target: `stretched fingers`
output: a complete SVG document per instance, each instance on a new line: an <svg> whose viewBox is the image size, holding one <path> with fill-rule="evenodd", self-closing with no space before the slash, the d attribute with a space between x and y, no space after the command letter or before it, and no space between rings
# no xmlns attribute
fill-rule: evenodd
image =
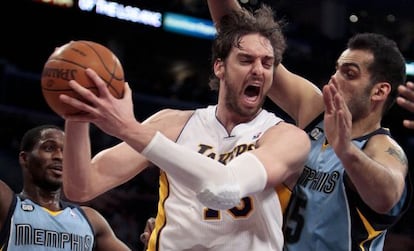
<svg viewBox="0 0 414 251"><path fill-rule="evenodd" d="M399 90L400 95L397 99L397 103L402 107L407 110L411 112L414 112L414 83L408 81L406 86L402 85L398 87L398 92Z"/></svg>
<svg viewBox="0 0 414 251"><path fill-rule="evenodd" d="M410 82L407 82L405 86L401 84L398 88L398 89L400 96L396 99L397 104L408 111L413 113L414 116L414 83L409 81ZM405 119L404 121L403 119L403 124L406 128L413 129L414 129L414 120Z"/></svg>
<svg viewBox="0 0 414 251"><path fill-rule="evenodd" d="M332 84L328 84L323 87L323 96L325 107L325 111L326 113L331 114L334 112L335 108L334 98L335 92L336 91L334 86Z"/></svg>
<svg viewBox="0 0 414 251"><path fill-rule="evenodd" d="M86 88L80 83L75 80L70 80L68 84L69 86L78 96L71 96L64 94L60 94L59 98L62 102L82 111L84 113L76 115L66 116L64 118L76 118L82 121L90 121L94 114L100 113L96 108L98 106L100 101L100 97L104 98L108 96L109 91L105 83L96 73L96 72L90 69L86 69L86 73L95 85L97 90L99 94L97 95L92 91L90 89Z"/></svg>
<svg viewBox="0 0 414 251"><path fill-rule="evenodd" d="M94 104L93 103L92 101L94 97L96 97L94 93L84 87L74 80L70 80L72 81L69 81L69 86L80 96L79 98L70 96L65 94L61 94L59 97L60 101L77 109L84 112L85 113L90 113L94 112L94 107L90 104Z"/></svg>
<svg viewBox="0 0 414 251"><path fill-rule="evenodd" d="M96 86L98 90L99 95L97 96L104 98L109 98L113 97L109 90L107 86L107 83L93 70L89 68L88 67L85 71L89 78L93 81Z"/></svg>

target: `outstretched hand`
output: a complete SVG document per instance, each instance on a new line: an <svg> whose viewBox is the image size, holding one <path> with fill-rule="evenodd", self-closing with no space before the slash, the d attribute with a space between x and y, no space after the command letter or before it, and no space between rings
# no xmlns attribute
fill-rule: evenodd
<svg viewBox="0 0 414 251"><path fill-rule="evenodd" d="M404 86L405 85L399 85L398 90L400 95L397 99L397 103L402 107L410 112L414 113L414 83L412 82L406 82L408 83ZM414 120L409 120L407 119L403 121L403 125L408 128L413 129L414 129Z"/></svg>
<svg viewBox="0 0 414 251"><path fill-rule="evenodd" d="M323 87L323 95L325 106L324 124L325 132L328 142L334 149L338 156L345 150L349 148L351 144L352 124L352 116L342 96L331 82Z"/></svg>
<svg viewBox="0 0 414 251"><path fill-rule="evenodd" d="M74 80L69 81L69 86L77 93L81 96L83 100L77 99L64 94L61 94L59 98L62 102L72 106L84 112L83 114L69 115L65 115L64 118L68 120L83 122L90 122L94 124L103 131L112 136L118 136L122 128L126 128L130 123L135 124L136 121L133 110L132 93L128 83L125 83L124 97L120 99L115 98L110 92L106 84L93 69L86 69L86 73L90 79L94 82L98 90L99 95L95 95L92 91L84 87Z"/></svg>

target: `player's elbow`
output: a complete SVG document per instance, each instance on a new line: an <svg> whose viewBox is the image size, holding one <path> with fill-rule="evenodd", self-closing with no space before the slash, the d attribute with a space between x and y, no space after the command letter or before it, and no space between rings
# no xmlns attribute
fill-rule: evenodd
<svg viewBox="0 0 414 251"><path fill-rule="evenodd" d="M389 213L396 204L397 201L395 199L387 198L382 198L379 200L377 200L372 203L371 208L376 212L380 214L385 214Z"/></svg>
<svg viewBox="0 0 414 251"><path fill-rule="evenodd" d="M390 189L379 198L373 199L371 203L371 208L378 213L382 214L386 214L390 212L400 200L403 196L403 192L402 192L404 188L400 189L402 190L394 190Z"/></svg>

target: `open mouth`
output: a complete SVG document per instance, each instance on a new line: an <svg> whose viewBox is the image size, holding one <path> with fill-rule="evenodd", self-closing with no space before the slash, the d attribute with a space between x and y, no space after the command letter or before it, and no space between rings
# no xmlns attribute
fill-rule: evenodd
<svg viewBox="0 0 414 251"><path fill-rule="evenodd" d="M62 165L51 165L49 169L55 173L60 173L58 174L62 173Z"/></svg>
<svg viewBox="0 0 414 251"><path fill-rule="evenodd" d="M251 102L253 102L257 100L259 96L260 92L260 87L258 86L252 85L248 85L250 86L247 86L244 92L245 96L246 96L248 101Z"/></svg>
<svg viewBox="0 0 414 251"><path fill-rule="evenodd" d="M62 169L50 169L50 175L54 176L55 177L61 177L63 172L62 173Z"/></svg>

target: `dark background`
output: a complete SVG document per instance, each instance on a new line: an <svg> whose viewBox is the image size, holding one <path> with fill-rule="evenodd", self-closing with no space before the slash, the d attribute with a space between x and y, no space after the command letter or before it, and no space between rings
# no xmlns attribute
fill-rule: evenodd
<svg viewBox="0 0 414 251"><path fill-rule="evenodd" d="M4 180L17 192L21 189L21 175L17 160L18 156L18 144L24 131L36 125L49 123L63 126L63 120L51 111L43 99L40 87L40 76L44 63L55 48L72 40L92 40L106 45L117 54L124 68L125 76L134 92L135 112L140 121L161 108L194 108L215 102L215 94L209 91L207 83L210 72L210 49L211 41L167 32L161 29L99 15L93 12L83 12L78 9L76 0L72 9L32 1L10 0L1 2L0 17L1 31L0 64L0 178ZM334 71L335 61L345 47L347 39L354 33L371 31L384 34L396 41L407 60L414 60L414 1L408 0L381 1L359 0L284 0L264 1L252 0L242 5L255 9L261 1L273 6L279 19L286 20L285 33L288 40L288 46L283 62L289 69L306 77L321 87ZM135 250L143 249L138 238L148 217L155 215L158 196L158 170L154 168L146 171L125 184L99 197L90 203L106 217L120 238L124 240ZM170 11L202 18L210 19L205 0L120 0L116 2L161 12ZM411 115L396 106L384 119L383 124L391 129L392 134L404 148L412 164L414 154L414 132L401 127L401 119ZM92 126L91 134L94 153L119 141L107 136ZM391 232L414 238L412 208L410 212ZM287 119L286 115L273 105L266 103L266 107L275 111ZM359 16L359 22L351 23L348 17L353 14Z"/></svg>

